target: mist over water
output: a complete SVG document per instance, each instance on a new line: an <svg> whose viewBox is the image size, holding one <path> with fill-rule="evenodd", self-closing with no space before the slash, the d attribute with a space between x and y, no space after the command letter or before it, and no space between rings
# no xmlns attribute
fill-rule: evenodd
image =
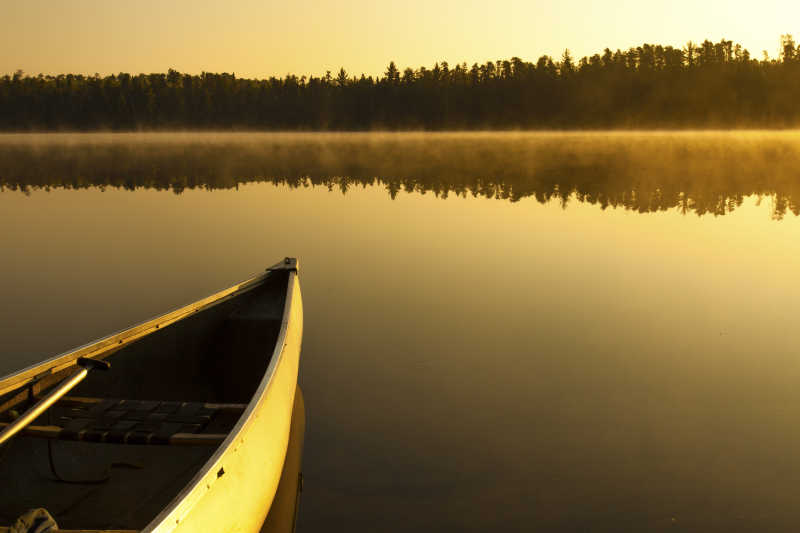
<svg viewBox="0 0 800 533"><path fill-rule="evenodd" d="M268 182L296 187L321 186L346 192L350 187L380 185L393 197L402 192L431 192L439 197L472 195L516 201L531 196L544 203L556 198L564 205L573 197L582 202L646 212L677 208L684 212L724 214L737 208L746 196L771 197L774 217L799 213L797 170L800 166L800 134L793 132L633 132L560 133L248 134L76 134L0 135L0 187L13 190L59 187L72 188L105 187L170 189L177 193L189 188L224 189L251 182Z"/></svg>
<svg viewBox="0 0 800 533"><path fill-rule="evenodd" d="M800 221L798 217L800 136L792 132L705 133L399 134L172 134L0 136L0 294L0 372L5 373L220 289L288 255L300 257L305 319L301 374L308 418L304 460L305 482L298 530L407 531L794 531L800 518L795 495L800 479L800 396L794 302L800 300Z"/></svg>

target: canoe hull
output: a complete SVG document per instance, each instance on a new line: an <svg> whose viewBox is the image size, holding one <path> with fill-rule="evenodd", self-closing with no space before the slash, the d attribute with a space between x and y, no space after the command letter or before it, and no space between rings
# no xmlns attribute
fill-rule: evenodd
<svg viewBox="0 0 800 533"><path fill-rule="evenodd" d="M303 482L302 471L302 458L306 425L304 400L302 390L299 385L296 390L289 444L279 485L265 521L261 528L260 533L293 533L296 529L301 499Z"/></svg>
<svg viewBox="0 0 800 533"><path fill-rule="evenodd" d="M303 323L303 310L297 271L289 273L287 298L281 330L269 368L247 410L223 444L173 502L142 531L163 533L172 532L258 532L268 513L280 480L288 445L298 373Z"/></svg>
<svg viewBox="0 0 800 533"><path fill-rule="evenodd" d="M58 511L54 516L65 529L135 529L141 532L258 532L275 498L286 458L295 404L303 325L303 310L296 260L288 258L265 273L213 295L0 379L0 414L13 421L12 410L30 403L75 372L78 357L111 358L113 368L94 379L87 379L74 390L76 397L102 407L95 413L58 402L34 423L59 430L48 437L60 439L52 444L36 435L20 434L5 445L0 458L0 477L19 480L17 490L3 499L0 509L4 522L35 506ZM136 446L144 442L104 441L114 427L133 433L182 431L174 423L195 431L207 422L218 439L204 446ZM195 407L208 410L210 405L236 406L232 416L192 417ZM49 455L50 474L31 476L31 469ZM166 415L151 411L156 405L170 408L165 412L181 420L165 420ZM77 429L62 428L76 420L83 426ZM143 422L137 407L148 413L148 422ZM108 404L130 406L115 411ZM61 474L73 483L60 483ZM189 410L180 415L172 407Z"/></svg>

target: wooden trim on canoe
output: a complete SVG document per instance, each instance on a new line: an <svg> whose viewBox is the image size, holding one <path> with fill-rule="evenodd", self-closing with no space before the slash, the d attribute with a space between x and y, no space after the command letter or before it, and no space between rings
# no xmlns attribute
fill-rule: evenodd
<svg viewBox="0 0 800 533"><path fill-rule="evenodd" d="M78 357L103 358L131 343L145 336L195 313L251 290L264 283L272 270L268 270L264 273L244 281L204 298L139 324L51 358L39 364L29 367L7 376L0 380L0 396L20 388L31 382L42 379L75 365Z"/></svg>

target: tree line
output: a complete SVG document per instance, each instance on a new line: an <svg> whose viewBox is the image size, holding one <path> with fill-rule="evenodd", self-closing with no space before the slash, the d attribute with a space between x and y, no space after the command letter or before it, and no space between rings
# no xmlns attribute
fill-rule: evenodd
<svg viewBox="0 0 800 533"><path fill-rule="evenodd" d="M0 129L7 131L52 130L225 129L292 130L494 129L751 127L792 127L800 124L800 48L790 35L783 35L780 57L755 59L742 46L729 41L689 43L683 48L647 44L624 51L606 49L601 53L575 60L567 49L559 60L545 55L534 63L515 58L478 65L437 63L431 68L399 70L392 61L382 76L351 76L343 68L336 74L243 79L228 73L191 75L178 72L147 74L29 76L20 71L0 78Z"/></svg>

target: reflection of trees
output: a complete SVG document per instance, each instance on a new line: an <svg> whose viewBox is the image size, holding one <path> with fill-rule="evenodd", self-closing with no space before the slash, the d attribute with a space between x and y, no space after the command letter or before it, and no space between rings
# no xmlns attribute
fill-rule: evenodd
<svg viewBox="0 0 800 533"><path fill-rule="evenodd" d="M195 136L61 137L9 137L0 142L0 186L9 189L112 187L129 189L150 188L177 192L194 188L227 189L248 182L268 182L296 187L322 186L345 193L354 186L384 186L392 198L404 192L432 193L439 197L470 195L514 201L533 196L540 202L558 201L565 206L572 200L645 213L673 209L686 213L722 215L738 208L746 196L772 197L773 214L777 219L789 212L800 214L800 136L786 134L617 134L608 136L589 134L481 134L271 135Z"/></svg>

